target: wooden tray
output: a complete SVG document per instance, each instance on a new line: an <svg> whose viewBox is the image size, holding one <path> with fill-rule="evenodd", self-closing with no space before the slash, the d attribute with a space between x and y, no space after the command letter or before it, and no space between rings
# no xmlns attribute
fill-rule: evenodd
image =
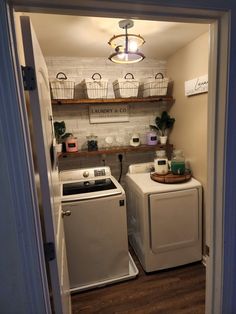
<svg viewBox="0 0 236 314"><path fill-rule="evenodd" d="M173 172L169 172L168 174L163 175L155 173L151 173L150 175L151 179L155 181L160 183L171 184L181 183L186 182L191 179L192 175L191 176L191 172L187 171L186 170L185 174L181 175L176 175L171 173Z"/></svg>

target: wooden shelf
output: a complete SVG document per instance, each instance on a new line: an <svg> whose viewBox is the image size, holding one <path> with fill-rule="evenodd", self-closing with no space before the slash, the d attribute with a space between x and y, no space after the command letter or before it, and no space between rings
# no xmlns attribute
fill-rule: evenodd
<svg viewBox="0 0 236 314"><path fill-rule="evenodd" d="M76 152L71 153L67 152L60 153L59 155L59 159L63 158L72 157L72 158L77 157L86 157L99 155L104 154L114 154L118 153L137 152L146 152L150 151L161 150L161 149L166 150L166 152L169 159L171 154L173 150L173 145L171 144L161 145L163 144L158 144L156 145L142 145L135 147L129 146L125 146L113 147L105 149L100 149L96 151L90 151L84 150Z"/></svg>
<svg viewBox="0 0 236 314"><path fill-rule="evenodd" d="M62 99L52 100L52 105L70 105L89 104L106 104L125 103L135 103L154 102L159 102L166 101L172 103L174 102L173 97L169 96L158 96L156 97L136 98L119 98L99 99Z"/></svg>

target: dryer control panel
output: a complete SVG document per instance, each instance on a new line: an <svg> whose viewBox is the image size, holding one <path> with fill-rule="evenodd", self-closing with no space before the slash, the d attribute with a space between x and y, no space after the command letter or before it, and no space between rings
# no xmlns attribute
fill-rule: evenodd
<svg viewBox="0 0 236 314"><path fill-rule="evenodd" d="M148 173L154 171L154 164L153 162L149 162L147 163L143 163L133 164L129 166L129 168L128 172L132 174L139 173Z"/></svg>

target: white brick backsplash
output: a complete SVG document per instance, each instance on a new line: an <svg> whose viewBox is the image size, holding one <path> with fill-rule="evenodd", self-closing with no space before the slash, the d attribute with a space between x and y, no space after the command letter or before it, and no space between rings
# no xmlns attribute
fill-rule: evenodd
<svg viewBox="0 0 236 314"><path fill-rule="evenodd" d="M87 149L87 143L86 136L91 134L98 135L98 147L105 147L105 139L108 135L113 137L113 145L118 146L116 139L118 136L124 139L123 145L129 145L129 139L134 132L140 134L141 143L146 143L146 134L149 129L149 125L154 123L155 116L160 115L163 110L169 110L169 104L147 102L143 103L129 104L129 122L115 123L90 124L89 119L88 104L76 105L53 106L54 121L60 121L64 120L66 124L66 132L73 133L78 139L79 149ZM166 61L152 60L146 59L139 63L131 65L118 65L102 58L76 58L54 57L49 57L46 59L50 80L54 80L58 72L64 72L67 76L69 80L75 80L75 98L85 98L82 82L85 78L90 78L94 72L99 72L104 79L108 79L108 98L114 98L113 86L112 84L114 80L124 77L126 73L131 72L137 80L141 80L147 77L154 77L156 73L161 72L166 75ZM60 169L65 169L89 167L99 166L103 165L102 155L86 158L62 158L59 165ZM129 153L123 154L124 158L123 165L123 174L127 172L129 164L140 162L148 162L154 159L154 152L146 152L142 153ZM112 173L115 177L119 178L119 162L116 154L114 155L106 155L106 165L111 167ZM122 177L122 185L124 185L124 175Z"/></svg>
<svg viewBox="0 0 236 314"><path fill-rule="evenodd" d="M59 167L60 170L64 170L82 168L104 166L103 159L103 155L96 155L98 156L76 158L72 157L63 158L60 160ZM123 172L121 179L121 184L125 189L125 176L128 171L129 165L134 163L149 162L154 160L155 152L151 151L152 152L139 152L123 153L123 162L122 160L123 168ZM105 155L105 165L110 167L113 176L118 180L120 173L120 163L118 159L118 153L111 155Z"/></svg>
<svg viewBox="0 0 236 314"><path fill-rule="evenodd" d="M72 133L76 136L81 138L83 136L84 140L87 135L93 134L98 136L98 144L101 139L104 140L105 137L109 135L115 138L119 135L119 136L123 135L130 137L134 132L140 134L140 136L144 138L149 130L149 125L154 123L155 116L151 115L139 116L138 115L130 116L130 121L125 123L113 123L112 126L109 124L90 124L88 115L87 120L82 118L81 120L79 116L73 117L64 116L60 115L59 118L54 111L54 121L59 121L64 120L66 125L66 132ZM156 116L161 113L157 111ZM79 148L81 149L80 145L83 143L79 143ZM125 144L123 145L127 144L127 139Z"/></svg>

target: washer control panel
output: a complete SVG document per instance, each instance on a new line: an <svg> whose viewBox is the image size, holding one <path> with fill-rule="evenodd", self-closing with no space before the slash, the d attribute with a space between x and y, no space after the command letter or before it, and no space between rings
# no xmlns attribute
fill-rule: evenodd
<svg viewBox="0 0 236 314"><path fill-rule="evenodd" d="M86 168L82 169L70 170L61 171L60 174L60 180L63 181L72 181L88 179L92 179L98 177L109 176L111 175L111 171L109 167L97 167L93 168Z"/></svg>
<svg viewBox="0 0 236 314"><path fill-rule="evenodd" d="M104 168L98 170L94 170L94 176L96 177L100 176L104 176L108 173L106 173L106 169Z"/></svg>

